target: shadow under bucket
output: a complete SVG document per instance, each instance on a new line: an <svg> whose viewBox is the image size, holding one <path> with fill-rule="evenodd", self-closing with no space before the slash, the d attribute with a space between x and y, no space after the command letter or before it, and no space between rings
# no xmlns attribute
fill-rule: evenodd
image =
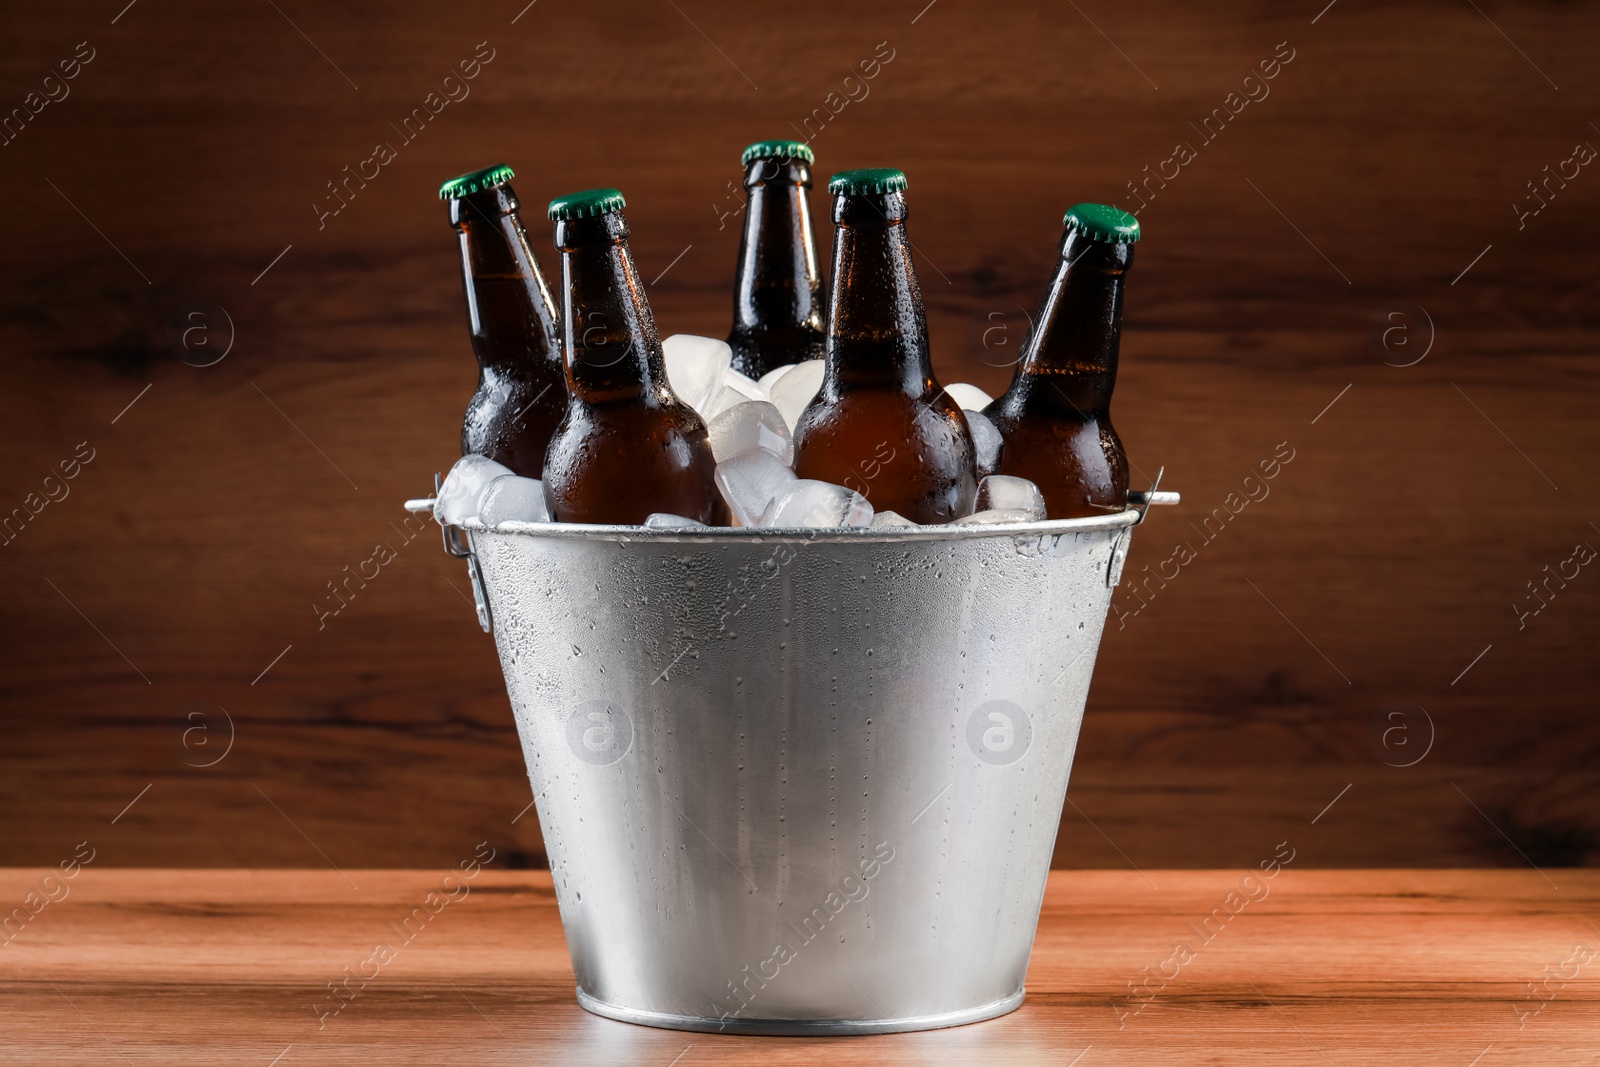
<svg viewBox="0 0 1600 1067"><path fill-rule="evenodd" d="M582 1007L609 1018L677 1029L750 1034L878 1033L943 1027L999 1016L1018 1006L1098 644L1132 530L1148 505L1177 495L1149 493L1120 515L1024 524L845 530L646 529L533 523L446 528L465 540L493 629L535 796Z"/></svg>

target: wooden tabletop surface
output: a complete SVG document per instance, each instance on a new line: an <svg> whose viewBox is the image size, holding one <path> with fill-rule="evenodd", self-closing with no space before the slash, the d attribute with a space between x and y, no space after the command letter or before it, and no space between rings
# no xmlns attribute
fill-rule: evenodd
<svg viewBox="0 0 1600 1067"><path fill-rule="evenodd" d="M578 1008L548 872L484 870L337 1013L327 987L444 879L443 871L135 870L88 867L69 880L43 881L43 870L0 869L0 903L28 907L0 936L0 1064L226 1064L295 1067L310 1064L648 1064L687 1067L710 1063L973 1064L1428 1064L1488 1067L1509 1063L1600 1063L1600 871L1285 870L1257 887L1205 943L1192 928L1242 889L1240 870L1052 872L1022 1009L999 1020L935 1032L846 1039L748 1038L654 1030L593 1017ZM1175 963L1179 941L1193 949L1192 958Z"/></svg>

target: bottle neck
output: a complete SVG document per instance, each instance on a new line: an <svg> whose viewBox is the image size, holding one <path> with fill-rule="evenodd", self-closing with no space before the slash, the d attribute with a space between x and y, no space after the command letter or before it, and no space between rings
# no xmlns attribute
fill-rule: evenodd
<svg viewBox="0 0 1600 1067"><path fill-rule="evenodd" d="M579 402L598 404L643 400L650 403L670 398L662 348L627 240L629 230L620 211L588 218L556 221L554 242L561 251L564 287L563 318L565 365L569 393Z"/></svg>
<svg viewBox="0 0 1600 1067"><path fill-rule="evenodd" d="M1089 240L1074 228L1063 237L1060 259L1021 368L1021 374L1050 384L1034 393L1046 403L1086 418L1104 412L1109 406L1117 368L1125 276L1133 261L1132 244L1110 244Z"/></svg>
<svg viewBox="0 0 1600 1067"><path fill-rule="evenodd" d="M907 213L904 193L836 197L832 214L835 225L828 329L825 389L894 388L920 398L930 387L932 371L924 310L905 227Z"/></svg>
<svg viewBox="0 0 1600 1067"><path fill-rule="evenodd" d="M748 329L788 326L822 329L822 292L813 225L808 200L812 180L809 166L801 159L754 159L747 169L744 181L748 200L736 277L734 318L736 326Z"/></svg>
<svg viewBox="0 0 1600 1067"><path fill-rule="evenodd" d="M551 293L530 247L518 213L518 200L508 184L450 201L450 221L457 233L474 353L485 371L513 374L559 359L560 330Z"/></svg>

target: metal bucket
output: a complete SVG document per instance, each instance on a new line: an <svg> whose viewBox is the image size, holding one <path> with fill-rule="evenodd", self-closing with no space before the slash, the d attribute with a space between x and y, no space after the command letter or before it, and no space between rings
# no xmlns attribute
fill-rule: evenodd
<svg viewBox="0 0 1600 1067"><path fill-rule="evenodd" d="M1121 515L1018 525L849 530L670 529L514 523L446 529L447 545L469 558L484 628L492 626L527 763L582 1006L611 1019L688 1030L756 1034L880 1033L950 1026L1002 1015L1022 1004L1023 984L1098 643L1130 537L1148 505L1177 499L1151 491Z"/></svg>

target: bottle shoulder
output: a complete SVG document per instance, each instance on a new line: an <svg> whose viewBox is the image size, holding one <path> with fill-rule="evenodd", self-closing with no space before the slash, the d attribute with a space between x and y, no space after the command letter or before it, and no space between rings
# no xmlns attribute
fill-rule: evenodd
<svg viewBox="0 0 1600 1067"><path fill-rule="evenodd" d="M571 522L638 523L655 511L678 514L715 524L723 521L720 498L713 481L715 462L704 425L694 410L679 402L652 404L636 403L573 403L549 445L545 466L546 495L558 520Z"/></svg>
<svg viewBox="0 0 1600 1067"><path fill-rule="evenodd" d="M832 399L820 395L801 416L795 435L797 475L844 486L863 495L878 510L893 510L917 522L944 523L969 512L976 489L975 453L964 415L947 395L927 399L889 390L854 390Z"/></svg>
<svg viewBox="0 0 1600 1067"><path fill-rule="evenodd" d="M930 397L913 397L899 391L858 389L836 394L820 393L802 413L795 428L796 450L837 450L841 455L858 453L869 454L893 447L906 447L922 457L923 462L935 466L970 463L973 453L970 432L962 411L946 394L936 393Z"/></svg>
<svg viewBox="0 0 1600 1067"><path fill-rule="evenodd" d="M661 397L636 394L632 396L605 401L575 400L570 403L562 431L578 437L606 437L625 442L643 435L678 436L706 436L706 423L695 410L676 396Z"/></svg>

